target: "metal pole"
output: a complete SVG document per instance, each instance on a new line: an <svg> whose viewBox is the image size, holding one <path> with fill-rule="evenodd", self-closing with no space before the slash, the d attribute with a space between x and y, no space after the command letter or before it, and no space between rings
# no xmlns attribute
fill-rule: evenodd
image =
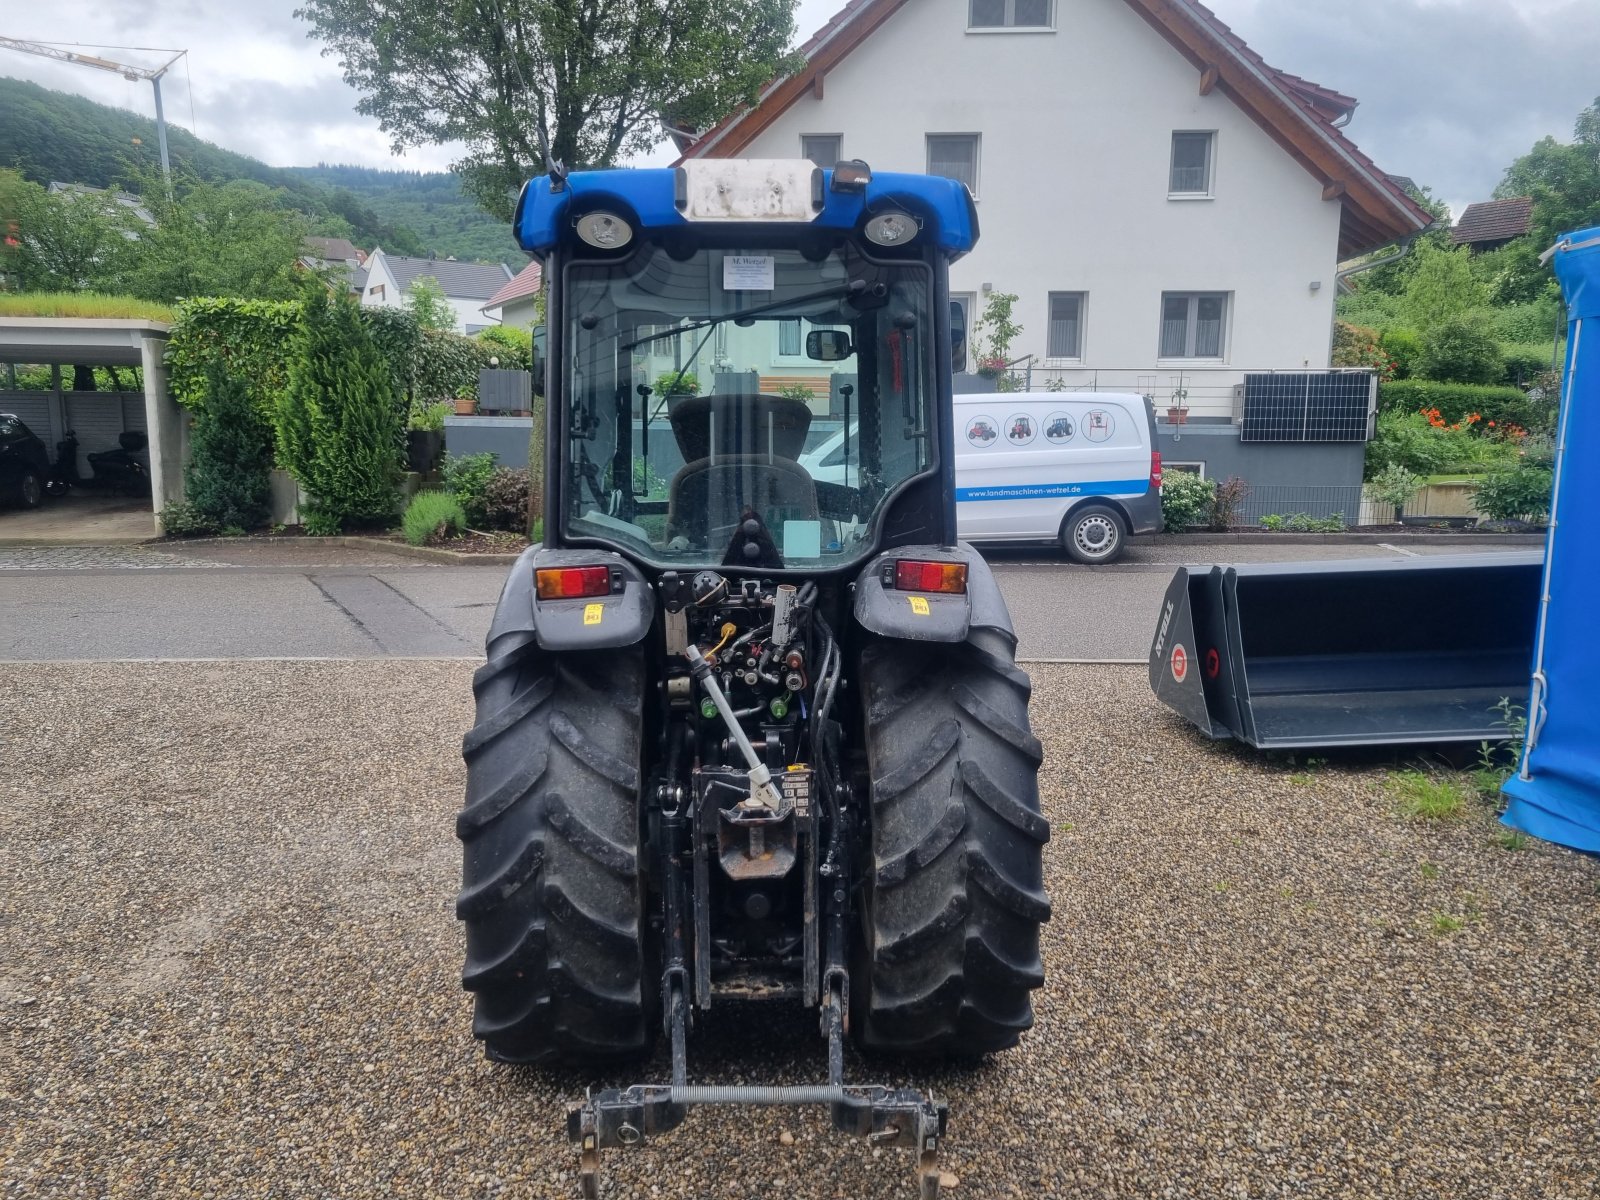
<svg viewBox="0 0 1600 1200"><path fill-rule="evenodd" d="M168 150L167 131L161 93L161 75L154 75L151 80L154 94L154 101L158 136L160 159L164 177L170 197L172 189L170 164Z"/></svg>

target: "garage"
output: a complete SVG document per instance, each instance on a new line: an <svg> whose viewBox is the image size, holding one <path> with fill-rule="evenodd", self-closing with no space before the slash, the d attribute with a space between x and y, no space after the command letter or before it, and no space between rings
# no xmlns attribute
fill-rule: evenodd
<svg viewBox="0 0 1600 1200"><path fill-rule="evenodd" d="M187 425L180 407L170 398L163 358L170 326L152 320L0 317L0 413L15 415L45 443L52 464L57 461L59 445L71 430L77 441L76 479L84 482L61 497L47 497L41 507L27 511L13 507L0 510L0 540L11 542L62 542L99 543L147 539L160 533L157 515L167 503L182 500ZM151 487L151 498L131 497L119 489L90 486L95 474L89 456L120 449L125 435L144 435ZM70 385L74 367L114 368L113 378L143 379L140 390L73 390ZM50 388L17 389L14 385L17 368L41 365L50 368Z"/></svg>

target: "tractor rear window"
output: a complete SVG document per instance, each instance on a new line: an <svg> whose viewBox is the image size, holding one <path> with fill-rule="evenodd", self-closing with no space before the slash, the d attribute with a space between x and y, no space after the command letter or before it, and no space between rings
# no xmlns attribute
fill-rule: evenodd
<svg viewBox="0 0 1600 1200"><path fill-rule="evenodd" d="M840 564L864 555L887 496L932 465L932 276L918 263L876 264L843 250L816 261L786 249L700 250L684 260L647 246L626 261L570 264L565 273L564 519L567 536L603 538L646 559L675 566L721 564L735 541L760 540L764 556L752 566L812 568Z"/></svg>

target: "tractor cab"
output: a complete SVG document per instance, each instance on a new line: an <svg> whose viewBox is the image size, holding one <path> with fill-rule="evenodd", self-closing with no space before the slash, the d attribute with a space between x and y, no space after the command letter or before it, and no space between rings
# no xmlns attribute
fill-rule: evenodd
<svg viewBox="0 0 1600 1200"><path fill-rule="evenodd" d="M953 357L964 355L964 331L951 327L947 263L972 245L977 225L969 193L953 181L916 176L876 176L859 162L824 171L807 162L694 161L674 170L575 173L564 180L535 179L524 193L516 220L524 246L545 256L549 287L548 440L555 465L548 480L546 545L606 545L642 565L679 570L727 565L817 574L858 563L887 538L914 532L913 540L953 545L955 529L950 497L949 380ZM841 466L826 483L812 478L801 458L842 429Z"/></svg>

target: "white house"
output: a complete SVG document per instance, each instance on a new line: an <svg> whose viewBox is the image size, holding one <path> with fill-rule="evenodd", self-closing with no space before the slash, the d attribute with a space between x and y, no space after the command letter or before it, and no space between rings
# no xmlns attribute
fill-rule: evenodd
<svg viewBox="0 0 1600 1200"><path fill-rule="evenodd" d="M504 264L482 264L461 262L454 259L420 258L386 254L381 248L374 250L365 263L366 276L360 304L367 307L405 307L407 290L418 278L429 277L436 279L456 314L457 332L469 334L500 322L498 317L488 315L483 310L484 304L514 276Z"/></svg>
<svg viewBox="0 0 1600 1200"><path fill-rule="evenodd" d="M1357 101L1269 66L1203 6L1190 0L852 0L800 49L806 65L767 87L756 103L682 145L683 157L810 158L822 165L859 158L878 170L928 171L962 179L973 190L982 230L978 249L952 267L951 290L976 318L990 292L1016 293L1015 318L1025 330L1010 348L1013 359L1031 355L1032 385L1132 389L1151 395L1159 412L1181 407L1181 447L1166 443L1167 458L1191 461L1209 473L1300 479L1308 469L1359 488L1359 450L1343 447L1319 466L1315 446L1265 459L1241 432L1247 374L1328 370L1339 263L1422 231L1432 219L1343 133Z"/></svg>
<svg viewBox="0 0 1600 1200"><path fill-rule="evenodd" d="M502 324L532 330L537 312L538 300L542 285L542 269L537 261L531 262L496 291L479 310Z"/></svg>

